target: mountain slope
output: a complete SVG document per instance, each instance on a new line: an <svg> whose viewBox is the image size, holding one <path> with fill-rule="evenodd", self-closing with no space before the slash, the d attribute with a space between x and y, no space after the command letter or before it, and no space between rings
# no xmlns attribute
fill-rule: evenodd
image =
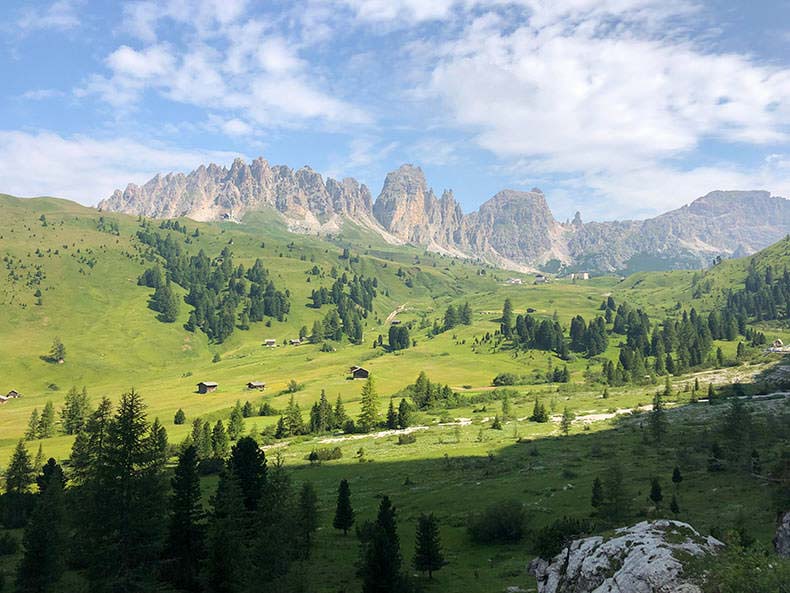
<svg viewBox="0 0 790 593"><path fill-rule="evenodd" d="M292 232L338 232L347 220L377 233L389 242L418 244L432 251L470 258L477 258L511 269L534 269L546 266L569 271L624 272L705 267L714 258L749 255L790 233L790 201L763 191L714 191L681 208L644 221L582 222L578 215L571 224L560 224L553 216L543 193L536 189L529 191L503 190L481 205L478 211L465 215L449 189L437 198L419 167L407 164L388 174L375 203L367 187L350 178L339 181L324 178L307 166L295 171L285 166L271 166L260 157L248 165L238 158L229 169L212 164L187 174L158 175L142 186L131 184L100 203L99 209L162 218L184 216L197 220L240 219L249 212L272 209L281 214Z"/></svg>

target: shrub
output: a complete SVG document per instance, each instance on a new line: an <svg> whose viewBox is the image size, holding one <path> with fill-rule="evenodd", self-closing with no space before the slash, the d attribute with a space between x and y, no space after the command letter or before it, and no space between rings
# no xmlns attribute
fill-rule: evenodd
<svg viewBox="0 0 790 593"><path fill-rule="evenodd" d="M340 459L342 458L342 450L338 447L327 447L323 448L319 448L313 449L306 459L312 462L328 461Z"/></svg>
<svg viewBox="0 0 790 593"><path fill-rule="evenodd" d="M12 555L18 552L19 546L17 539L7 532L6 534L0 535L0 556Z"/></svg>
<svg viewBox="0 0 790 593"><path fill-rule="evenodd" d="M499 374L495 376L492 382L493 386L505 386L520 385L526 383L528 379L524 376L509 372L505 372Z"/></svg>
<svg viewBox="0 0 790 593"><path fill-rule="evenodd" d="M279 415L279 413L269 402L265 402L260 405L258 412L258 416L272 416Z"/></svg>
<svg viewBox="0 0 790 593"><path fill-rule="evenodd" d="M416 443L417 438L415 433L408 433L406 434L400 434L398 437L398 445L403 445L412 444Z"/></svg>
<svg viewBox="0 0 790 593"><path fill-rule="evenodd" d="M498 543L513 543L520 542L527 533L527 518L525 510L522 504L515 500L504 500L493 504L481 513L470 518L468 530L470 537L474 542L487 544Z"/></svg>
<svg viewBox="0 0 790 593"><path fill-rule="evenodd" d="M572 540L592 532L595 525L590 520L574 518L564 517L544 527L535 534L535 550L540 557L549 560L561 552L564 547Z"/></svg>

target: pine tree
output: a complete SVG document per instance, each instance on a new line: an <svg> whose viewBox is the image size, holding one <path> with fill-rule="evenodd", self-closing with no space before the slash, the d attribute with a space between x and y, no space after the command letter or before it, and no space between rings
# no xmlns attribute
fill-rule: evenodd
<svg viewBox="0 0 790 593"><path fill-rule="evenodd" d="M401 572L401 557L396 525L396 512L390 501L389 497L383 496L380 505L376 522L371 526L369 541L363 541L361 552L360 573L363 582L362 593L399 593L403 588L403 576Z"/></svg>
<svg viewBox="0 0 790 593"><path fill-rule="evenodd" d="M411 422L411 407L405 398L402 398L399 404L398 409L398 427L402 429L410 426Z"/></svg>
<svg viewBox="0 0 790 593"><path fill-rule="evenodd" d="M84 426L90 414L90 404L86 387L83 387L82 392L78 391L76 387L72 387L66 395L63 407L61 411L61 422L65 433L70 435L78 433Z"/></svg>
<svg viewBox="0 0 790 593"><path fill-rule="evenodd" d="M348 419L341 396L338 395L335 405L333 413L334 423L334 427L339 429L343 428Z"/></svg>
<svg viewBox="0 0 790 593"><path fill-rule="evenodd" d="M603 485L605 502L602 509L606 518L613 522L617 523L625 519L628 515L630 511L630 498L627 492L625 478L622 467L618 459L613 459L609 467L608 466Z"/></svg>
<svg viewBox="0 0 790 593"><path fill-rule="evenodd" d="M514 322L513 308L510 300L508 297L504 302L501 320L501 328L502 334L506 337L510 337L512 333L512 329Z"/></svg>
<svg viewBox="0 0 790 593"><path fill-rule="evenodd" d="M25 435L25 440L34 440L38 438L40 421L38 409L34 408L30 415L28 422L28 426Z"/></svg>
<svg viewBox="0 0 790 593"><path fill-rule="evenodd" d="M213 457L217 459L223 459L227 458L230 450L230 441L221 418L215 424L212 430L212 438L211 436Z"/></svg>
<svg viewBox="0 0 790 593"><path fill-rule="evenodd" d="M64 496L65 484L65 477L61 468L53 459L49 459L36 481L39 489L37 501L23 536L23 555L17 571L16 590L21 593L36 593L50 591L59 580L65 568L66 548L66 512Z"/></svg>
<svg viewBox="0 0 790 593"><path fill-rule="evenodd" d="M358 427L363 432L370 432L378 423L378 413L377 394L372 374L370 375L363 386L361 396L361 409L358 421Z"/></svg>
<svg viewBox="0 0 790 593"><path fill-rule="evenodd" d="M53 341L52 346L50 350L49 357L50 361L58 363L62 363L65 361L66 351L65 347L60 339L61 338L56 337Z"/></svg>
<svg viewBox="0 0 790 593"><path fill-rule="evenodd" d="M175 414L174 417L174 424L177 425L182 425L184 424L186 420L186 416L184 412L180 407Z"/></svg>
<svg viewBox="0 0 790 593"><path fill-rule="evenodd" d="M43 450L43 446L40 442L39 444L36 455L34 459L33 466L35 471L39 471L43 466L44 455Z"/></svg>
<svg viewBox="0 0 790 593"><path fill-rule="evenodd" d="M166 487L160 449L162 436L152 433L146 419L145 406L138 392L131 391L122 395L115 416L107 427L105 441L100 453L94 457L82 495L86 497L76 505L83 511L79 518L80 542L88 551L86 556L87 574L93 591L126 591L151 590L154 586L157 563L160 557L166 521Z"/></svg>
<svg viewBox="0 0 790 593"><path fill-rule="evenodd" d="M230 468L226 468L221 475L216 492L212 499L212 510L208 531L208 557L206 565L206 589L214 593L242 593L245 589L245 575L249 562L249 554L250 546L245 541L247 533L247 519L238 480Z"/></svg>
<svg viewBox="0 0 790 593"><path fill-rule="evenodd" d="M679 505L675 494L673 494L672 499L670 505L670 509L673 514L677 515L680 511Z"/></svg>
<svg viewBox="0 0 790 593"><path fill-rule="evenodd" d="M47 401L39 418L39 423L37 432L40 439L50 438L50 437L54 436L55 428L55 412L54 407L51 401Z"/></svg>
<svg viewBox="0 0 790 593"><path fill-rule="evenodd" d="M676 492L679 486L683 479L681 472L678 466L675 466L673 470L672 479Z"/></svg>
<svg viewBox="0 0 790 593"><path fill-rule="evenodd" d="M506 392L501 401L501 417L503 421L509 420L511 415L511 408L509 398Z"/></svg>
<svg viewBox="0 0 790 593"><path fill-rule="evenodd" d="M604 494L603 485L600 478L596 477L593 483L592 489L591 500L591 505L596 511L602 507L605 502L605 498Z"/></svg>
<svg viewBox="0 0 790 593"><path fill-rule="evenodd" d="M650 500L653 502L657 510L659 508L663 498L661 487L658 478L655 477L651 479Z"/></svg>
<svg viewBox="0 0 790 593"><path fill-rule="evenodd" d="M441 548L440 536L438 528L438 523L433 514L421 514L418 519L415 548L413 563L415 570L422 572L427 572L429 579L432 579L433 572L440 569L446 563Z"/></svg>
<svg viewBox="0 0 790 593"><path fill-rule="evenodd" d="M24 444L24 440L19 440L13 453L5 474L6 482L6 492L19 494L28 492L34 480L34 476L35 470L32 465L30 456Z"/></svg>
<svg viewBox="0 0 790 593"><path fill-rule="evenodd" d="M716 393L714 387L712 383L709 383L707 393L708 403L711 404L713 403L715 398L716 398Z"/></svg>
<svg viewBox="0 0 790 593"><path fill-rule="evenodd" d="M291 395L288 405L286 409L284 419L285 427L288 436L296 436L304 433L305 431L304 421L302 415L300 407L295 401L294 395Z"/></svg>
<svg viewBox="0 0 790 593"><path fill-rule="evenodd" d="M650 428L655 443L660 444L662 443L667 430L666 411L665 413L662 397L660 393L656 393L653 400L653 408L650 414Z"/></svg>
<svg viewBox="0 0 790 593"><path fill-rule="evenodd" d="M355 515L351 503L350 487L347 480L343 479L339 484L335 515L333 522L333 527L343 531L345 536L353 524Z"/></svg>
<svg viewBox="0 0 790 593"><path fill-rule="evenodd" d="M244 430L244 420L241 403L238 399L231 413L227 431L229 438L233 441L238 440Z"/></svg>
<svg viewBox="0 0 790 593"><path fill-rule="evenodd" d="M569 434L574 417L573 413L568 410L567 405L564 409L562 417L560 424L560 429L565 436Z"/></svg>
<svg viewBox="0 0 790 593"><path fill-rule="evenodd" d="M173 494L171 500L171 511L166 549L165 576L176 588L191 592L197 592L201 590L200 572L202 560L205 554L205 528L202 522L203 518L197 450L194 446L189 446L181 453L172 481Z"/></svg>
<svg viewBox="0 0 790 593"><path fill-rule="evenodd" d="M318 510L318 499L314 486L309 482L305 482L300 490L297 511L297 525L299 538L298 547L298 551L300 556L305 559L309 557L312 544L313 534L317 530L319 521Z"/></svg>
<svg viewBox="0 0 790 593"><path fill-rule="evenodd" d="M389 429L396 429L398 426L398 415L395 409L393 399L391 396L389 403L386 419L386 427Z"/></svg>

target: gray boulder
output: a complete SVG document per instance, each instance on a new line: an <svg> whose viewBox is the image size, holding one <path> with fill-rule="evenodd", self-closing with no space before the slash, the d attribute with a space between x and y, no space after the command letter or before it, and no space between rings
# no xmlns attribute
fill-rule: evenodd
<svg viewBox="0 0 790 593"><path fill-rule="evenodd" d="M790 558L790 511L785 513L784 513L779 522L773 542L776 553L780 556L786 558Z"/></svg>
<svg viewBox="0 0 790 593"><path fill-rule="evenodd" d="M700 588L683 576L683 560L690 557L716 553L724 544L712 537L704 537L686 523L668 520L643 521L633 526L619 529L610 537L594 536L574 541L550 561L538 558L530 562L529 571L538 579L538 593L700 593Z"/></svg>

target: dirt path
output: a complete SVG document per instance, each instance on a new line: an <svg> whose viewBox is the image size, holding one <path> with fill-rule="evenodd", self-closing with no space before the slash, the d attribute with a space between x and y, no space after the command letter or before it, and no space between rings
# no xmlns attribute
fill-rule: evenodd
<svg viewBox="0 0 790 593"><path fill-rule="evenodd" d="M399 313L405 310L406 306L406 304L401 304L387 316L385 323L385 324L389 324L394 320L398 313Z"/></svg>
<svg viewBox="0 0 790 593"><path fill-rule="evenodd" d="M453 422L441 423L430 425L421 425L413 426L403 429L396 429L384 430L371 433L356 434L325 438L318 441L321 444L328 444L370 438L378 439L397 435L408 434L422 430L426 430L435 426L467 426L472 424L472 418L460 418Z"/></svg>

